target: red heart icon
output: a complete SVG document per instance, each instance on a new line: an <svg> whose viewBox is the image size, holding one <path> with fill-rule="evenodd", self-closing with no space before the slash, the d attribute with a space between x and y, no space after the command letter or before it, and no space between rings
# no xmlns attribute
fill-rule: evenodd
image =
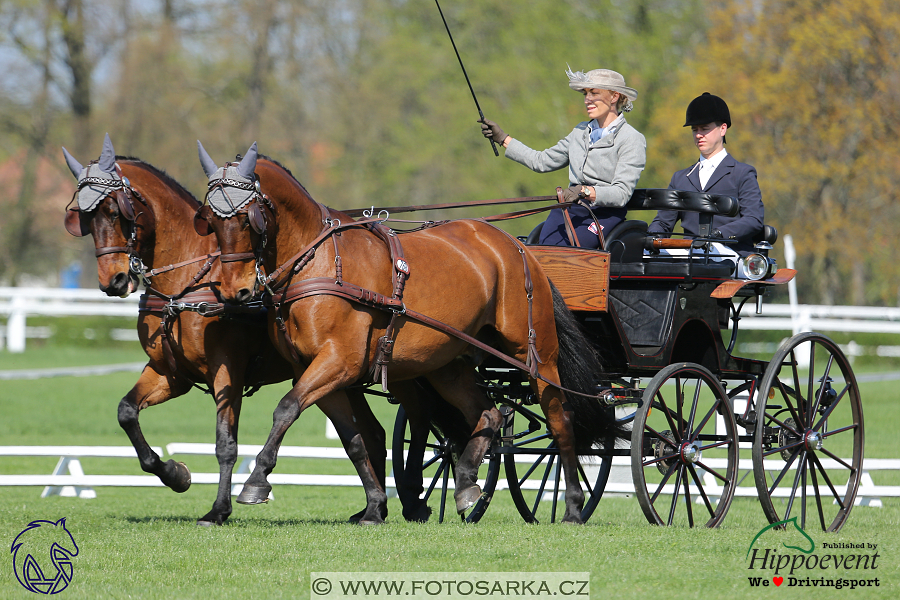
<svg viewBox="0 0 900 600"><path fill-rule="evenodd" d="M773 582L774 582L776 586L780 586L783 582L783 577L773 577Z"/></svg>

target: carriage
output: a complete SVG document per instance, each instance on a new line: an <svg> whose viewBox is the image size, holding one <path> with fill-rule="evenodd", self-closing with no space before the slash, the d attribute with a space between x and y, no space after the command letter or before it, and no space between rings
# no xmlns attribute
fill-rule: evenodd
<svg viewBox="0 0 900 600"><path fill-rule="evenodd" d="M630 444L607 445L581 457L579 473L586 498L581 519L589 520L604 492L634 494L650 524L715 527L723 522L734 495L757 497L770 524L797 516L801 524L836 532L844 525L855 502L862 466L864 435L859 389L848 360L835 342L818 333L801 333L785 341L769 362L734 356L742 310L750 299L759 313L770 286L788 283L796 272L778 268L768 255L778 233L767 225L757 241L757 254L742 258L716 249L721 241L709 237L713 215L736 216L739 206L733 197L667 190L637 190L627 206L630 215L662 209L699 212L701 226L699 238L660 240L648 234L645 220L627 220L607 235L603 250L534 245L537 230L522 238L561 293L603 358L604 372L597 377L597 395L632 431ZM483 516L498 485L507 487L522 518L529 522L556 521L561 497L558 452L522 372L493 359L479 369L485 389L500 406L505 419L501 431L484 460L485 497L462 518L473 523ZM425 465L431 480L425 495L439 496L439 516L442 520L455 450L435 427ZM393 445L394 461L403 456L410 438L402 406L397 415ZM394 467L395 478L405 471Z"/></svg>
<svg viewBox="0 0 900 600"><path fill-rule="evenodd" d="M796 518L835 532L845 524L859 488L864 442L860 392L848 360L834 341L813 332L789 338L768 362L733 356L745 303L754 298L758 310L769 287L790 281L792 270L777 269L768 252L777 235L767 227L754 255L742 259L708 236L713 215L736 215L735 198L666 190L636 190L627 208L631 212L670 209L700 212L700 236L694 239L654 239L644 221L626 221L608 234L603 250L537 246L528 237L518 241L481 221L455 222L428 231L450 231L449 239L434 233L397 234L371 213L353 222L354 210L340 216L314 201L291 173L269 158L257 165L255 143L248 157L220 168L200 149L211 193L220 193L214 220L212 201L202 207L186 190L157 169L134 159L117 159L108 138L99 162L83 167L65 153L72 173L78 180L77 205L66 211L66 229L75 236L94 235L101 287L112 296L134 292L140 282L148 288L141 304L140 335L151 362L119 405L119 421L139 453L142 468L177 492L190 487L190 471L182 463L162 462L145 441L138 424L138 411L189 391L204 381L217 399L217 456L222 470L216 503L200 524L221 524L231 514L230 486L242 389L294 378L294 387L275 409L275 426L238 501L250 504L267 501L268 481L285 431L302 410L316 402L333 420L368 492L362 521L383 521L384 469L378 455L364 450L384 445L359 388L351 385L362 377L342 362L357 359L357 368L370 362L385 383L392 351L396 363L421 374L444 368L442 395L464 384L492 413L484 412L481 431L497 431L473 450L463 449L433 423L429 441L422 440L423 424L399 409L393 435L393 473L397 489L423 486L424 503L436 494L443 521L451 474L471 484L461 498L456 489L456 511L471 523L482 518L501 482L501 470L516 507L526 521L556 521L558 504L567 506L564 521L588 520L605 492L635 494L649 522L662 525L719 526L736 494L758 497L771 524ZM455 249L459 277L480 280L484 268L508 279L506 287L481 290L482 308L466 314L473 297L446 299L446 286L430 289L432 278L415 278L408 306L401 295L410 269L399 249L404 245L422 263L432 258L436 238L446 254ZM566 381L555 370L560 349L545 322L555 320L550 284L528 275L530 267L542 271L559 290L563 313L574 316L587 336L584 353L603 358L596 372L580 373L590 389L559 391ZM517 348L524 361L510 360L495 348L416 310L421 299L444 301L438 308L479 318L479 312L506 301L521 307L504 316L507 347ZM616 434L575 453L565 404L587 403ZM298 354L309 351L291 337L291 319L300 319L305 333L321 327L317 335L330 343L331 356L304 362ZM364 338L375 349L374 361L333 337L357 318L382 338ZM391 333L408 326L426 340L398 360ZM475 370L446 363L469 345L483 349ZM309 308L340 307L343 319L320 318ZM447 347L415 364L420 350L442 343ZM459 239L481 245L480 253L460 246ZM269 313L267 327L252 314ZM484 239L463 237L476 229ZM298 299L312 298L297 312Z"/></svg>

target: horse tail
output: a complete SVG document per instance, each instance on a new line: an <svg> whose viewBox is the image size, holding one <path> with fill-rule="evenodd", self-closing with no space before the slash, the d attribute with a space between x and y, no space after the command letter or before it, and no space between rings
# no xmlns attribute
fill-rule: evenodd
<svg viewBox="0 0 900 600"><path fill-rule="evenodd" d="M560 292L551 282L555 321L559 348L557 367L562 387L593 396L597 396L597 385L603 369L599 356L591 344L580 324L568 308ZM570 393L566 393L566 398L574 413L573 425L576 448L580 451L587 451L596 444L606 447L613 447L616 438L628 438L631 434L616 423L614 411L601 405L598 399Z"/></svg>

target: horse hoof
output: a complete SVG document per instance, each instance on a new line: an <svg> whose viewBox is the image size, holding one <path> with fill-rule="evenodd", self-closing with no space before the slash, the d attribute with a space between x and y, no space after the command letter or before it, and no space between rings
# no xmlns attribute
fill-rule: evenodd
<svg viewBox="0 0 900 600"><path fill-rule="evenodd" d="M381 525L384 524L384 520L380 518L363 518L358 521L358 525L363 526Z"/></svg>
<svg viewBox="0 0 900 600"><path fill-rule="evenodd" d="M250 505L262 504L268 502L268 496L271 490L271 486L249 486L245 484L242 491L236 501L241 504Z"/></svg>
<svg viewBox="0 0 900 600"><path fill-rule="evenodd" d="M352 515L348 518L348 522L354 524L360 522L365 514L365 508Z"/></svg>
<svg viewBox="0 0 900 600"><path fill-rule="evenodd" d="M197 520L197 525L204 527L221 526L227 519L230 513L229 514L225 514L210 512Z"/></svg>
<svg viewBox="0 0 900 600"><path fill-rule="evenodd" d="M166 464L164 473L166 477L162 480L168 487L177 493L184 493L191 487L191 473L188 467L182 462L177 462L173 460L169 460Z"/></svg>
<svg viewBox="0 0 900 600"><path fill-rule="evenodd" d="M457 513L461 514L476 504L483 494L478 484L465 489L456 491L454 495Z"/></svg>
<svg viewBox="0 0 900 600"><path fill-rule="evenodd" d="M221 523L214 521L209 520L199 519L196 524L197 526L204 527L211 527L219 525L221 525Z"/></svg>
<svg viewBox="0 0 900 600"><path fill-rule="evenodd" d="M578 516L576 517L566 517L561 520L561 523L568 525L583 525L584 521Z"/></svg>
<svg viewBox="0 0 900 600"><path fill-rule="evenodd" d="M432 509L422 502L413 510L403 512L404 518L409 522L417 522L424 523L428 521L432 513Z"/></svg>
<svg viewBox="0 0 900 600"><path fill-rule="evenodd" d="M348 523L359 524L372 524L370 523L362 523L366 514L367 509L363 509L348 518ZM381 523L387 517L388 511L386 505L380 509Z"/></svg>

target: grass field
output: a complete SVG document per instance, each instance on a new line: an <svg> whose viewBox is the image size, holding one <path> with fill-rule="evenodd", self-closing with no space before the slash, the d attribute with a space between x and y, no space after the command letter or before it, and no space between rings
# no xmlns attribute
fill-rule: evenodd
<svg viewBox="0 0 900 600"><path fill-rule="evenodd" d="M772 573L748 570L747 550L755 535L767 524L756 500L735 499L723 526L717 530L651 527L634 499L604 498L586 526L524 525L505 491L500 491L480 524L464 526L458 522L411 524L402 521L398 500L390 499L387 525L363 529L343 522L363 504L362 488L275 487L276 500L264 506L237 506L229 522L221 528L198 528L194 520L208 510L216 492L211 485L196 485L180 496L166 489L99 488L97 499L40 498L40 488L0 488L0 532L8 544L32 519L55 520L64 517L81 550L74 562L74 579L61 598L309 598L310 573L323 571L420 572L590 572L592 597L641 598L758 598L762 596L896 598L900 592L900 500L884 498L884 509L857 507L840 535L809 532L816 543L878 544L878 570L804 573L811 577L879 578L880 587L861 589L751 587L747 576ZM0 381L0 445L47 445L52 444L129 445L115 418L117 402L137 378L134 372L97 377ZM211 400L197 391L142 413L142 426L150 444L213 441L214 408ZM866 457L897 458L900 451L896 436L900 415L896 381L862 385L866 422ZM0 351L0 370L141 361L140 351L50 348L14 356ZM285 386L263 390L245 402L241 424L241 443L262 443L271 425L271 413ZM325 437L324 415L312 409L290 430L286 445L338 445ZM0 459L0 473L50 473L57 462L52 458ZM135 459L83 459L86 473L142 474ZM0 568L0 599L33 597L16 581L10 558ZM393 423L394 407L378 399L372 403L387 430ZM216 470L213 457L186 457L194 472ZM316 464L283 460L278 463L283 472L309 472ZM876 484L900 485L900 474L875 472ZM348 461L323 466L333 472L352 473ZM781 538L770 537L768 548L780 547ZM816 551L842 554L853 550Z"/></svg>

